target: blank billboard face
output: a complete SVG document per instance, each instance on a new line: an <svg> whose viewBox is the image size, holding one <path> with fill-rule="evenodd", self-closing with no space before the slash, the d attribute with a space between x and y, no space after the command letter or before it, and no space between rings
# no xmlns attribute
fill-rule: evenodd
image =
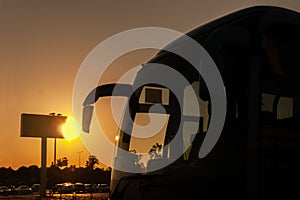
<svg viewBox="0 0 300 200"><path fill-rule="evenodd" d="M36 114L21 114L21 137L37 137L58 138L64 138L63 135L61 126L65 123L67 117L63 116L38 115Z"/></svg>

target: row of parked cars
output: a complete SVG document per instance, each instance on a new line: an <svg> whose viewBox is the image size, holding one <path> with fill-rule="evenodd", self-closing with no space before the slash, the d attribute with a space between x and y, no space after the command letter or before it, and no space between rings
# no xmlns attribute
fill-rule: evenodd
<svg viewBox="0 0 300 200"><path fill-rule="evenodd" d="M108 185L106 184L87 184L79 183L79 182L74 184L70 182L65 182L67 183L56 184L53 190L54 193L58 193L63 194L76 192L77 193L99 193L97 192L105 193L109 193L110 191L110 189Z"/></svg>
<svg viewBox="0 0 300 200"><path fill-rule="evenodd" d="M79 182L74 184L70 182L65 182L67 183L56 184L52 191L54 193L66 194L75 192L78 193L99 193L97 192L104 193L110 193L110 189L108 185L109 184L87 184L79 183ZM0 186L0 195L4 196L11 195L18 195L31 194L34 192L38 192L40 189L40 184L34 184L30 187L27 185L19 185L21 186L15 188L14 186L9 187L5 186Z"/></svg>
<svg viewBox="0 0 300 200"><path fill-rule="evenodd" d="M20 194L21 195L26 194L30 194L34 192L34 190L35 192L38 186L39 188L39 184L35 184L31 187L30 187L27 185L20 185L20 186L15 188L14 186L9 187L7 186L0 186L0 195L6 195L4 196L11 195L16 195Z"/></svg>

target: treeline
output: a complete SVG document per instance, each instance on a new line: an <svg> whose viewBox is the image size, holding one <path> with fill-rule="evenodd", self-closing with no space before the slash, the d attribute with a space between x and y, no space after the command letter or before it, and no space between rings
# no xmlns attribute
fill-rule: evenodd
<svg viewBox="0 0 300 200"><path fill-rule="evenodd" d="M47 168L47 187L50 188L59 183L70 182L75 183L77 182L94 184L103 183L109 184L110 182L111 169L101 169L94 166L98 163L93 161L93 157L90 157L87 162L85 167L76 168L76 167L72 165L68 168L68 163L57 165L52 165ZM14 170L11 168L3 168L5 167L0 168L0 185L13 186L26 185L30 186L37 183L40 183L40 178L41 170L37 165L33 165L28 167L22 166L18 170ZM61 159L61 161L65 159Z"/></svg>

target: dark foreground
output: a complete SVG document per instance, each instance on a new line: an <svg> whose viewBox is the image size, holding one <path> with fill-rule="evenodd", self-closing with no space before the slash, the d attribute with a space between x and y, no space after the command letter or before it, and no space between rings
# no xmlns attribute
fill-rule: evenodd
<svg viewBox="0 0 300 200"><path fill-rule="evenodd" d="M0 196L0 199L11 199L28 200L50 200L54 199L71 200L87 200L91 199L96 200L105 200L109 199L109 194L107 193L101 193L83 194L79 194L73 193L75 194L54 194L54 195L43 198L41 198L39 194L21 195L14 195L4 196Z"/></svg>

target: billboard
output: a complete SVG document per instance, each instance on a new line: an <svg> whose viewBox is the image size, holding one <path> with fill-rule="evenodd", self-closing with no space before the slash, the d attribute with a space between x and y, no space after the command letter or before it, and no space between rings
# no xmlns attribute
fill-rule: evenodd
<svg viewBox="0 0 300 200"><path fill-rule="evenodd" d="M37 137L58 138L64 138L63 135L61 127L65 122L67 118L66 116L55 116L49 115L29 114L25 113L21 114L21 137Z"/></svg>

